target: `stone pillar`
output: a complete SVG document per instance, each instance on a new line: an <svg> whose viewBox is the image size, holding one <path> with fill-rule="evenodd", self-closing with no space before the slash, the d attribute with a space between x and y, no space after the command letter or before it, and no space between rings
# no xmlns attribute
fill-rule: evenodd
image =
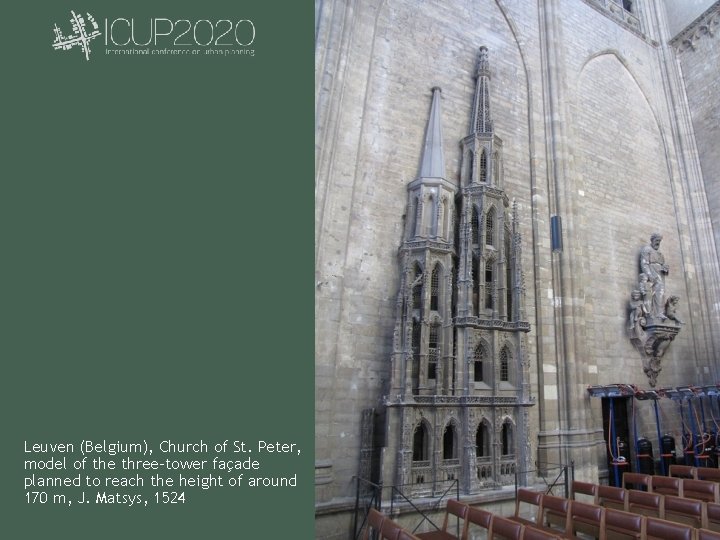
<svg viewBox="0 0 720 540"><path fill-rule="evenodd" d="M565 226L564 250L552 255L552 282L556 357L554 362L545 354L546 364L541 366L540 405L539 461L568 464L573 460L588 472L578 471L578 478L595 477L603 462L603 441L600 418L594 418L589 397L586 391L588 370L582 358L582 347L585 342L584 265L582 230L577 224L581 217L575 195L579 188L577 177L572 171L573 165L569 147L566 70L561 32L562 4L561 0L540 0L543 87L546 95L546 123L551 131L546 148L547 155L550 214L561 215Z"/></svg>

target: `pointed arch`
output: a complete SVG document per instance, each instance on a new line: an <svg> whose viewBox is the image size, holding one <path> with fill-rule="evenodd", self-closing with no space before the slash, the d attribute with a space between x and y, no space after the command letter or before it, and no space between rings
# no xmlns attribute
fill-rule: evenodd
<svg viewBox="0 0 720 540"><path fill-rule="evenodd" d="M503 421L501 432L501 454L505 456L515 455L514 425L509 417Z"/></svg>
<svg viewBox="0 0 720 540"><path fill-rule="evenodd" d="M499 186L501 182L500 183L501 175L501 169L500 171L501 166L500 155L498 151L495 151L493 155L492 165L493 175L493 183L495 186Z"/></svg>
<svg viewBox="0 0 720 540"><path fill-rule="evenodd" d="M430 458L430 453L431 449L430 445L429 428L424 420L421 420L415 427L413 434L412 453L412 461L417 462L428 461Z"/></svg>
<svg viewBox="0 0 720 540"><path fill-rule="evenodd" d="M489 357L486 345L481 342L475 347L473 355L473 378L474 382L487 382L487 371L489 367Z"/></svg>
<svg viewBox="0 0 720 540"><path fill-rule="evenodd" d="M468 163L468 175L466 181L467 185L473 184L474 174L474 167L475 155L473 151L469 150L467 157Z"/></svg>
<svg viewBox="0 0 720 540"><path fill-rule="evenodd" d="M423 270L421 265L417 260L414 265L413 279L412 284L412 309L422 309L422 298L423 276Z"/></svg>
<svg viewBox="0 0 720 540"><path fill-rule="evenodd" d="M438 203L436 193L429 192L424 203L423 213L422 220L423 218L422 236L433 237L437 235L437 223Z"/></svg>
<svg viewBox="0 0 720 540"><path fill-rule="evenodd" d="M512 353L511 355L510 349L506 343L501 349L499 360L499 378L501 382L511 382L512 378L511 377Z"/></svg>
<svg viewBox="0 0 720 540"><path fill-rule="evenodd" d="M451 210L448 196L443 196L441 200L439 222L440 220L440 230L438 236L446 240L450 240L451 220Z"/></svg>
<svg viewBox="0 0 720 540"><path fill-rule="evenodd" d="M488 310L494 309L494 296L495 270L495 264L493 260L487 260L485 264L484 274L485 290L485 297L484 308Z"/></svg>
<svg viewBox="0 0 720 540"><path fill-rule="evenodd" d="M472 283L473 287L472 310L473 315L479 315L479 300L481 280L480 277L480 260L478 254L472 254Z"/></svg>
<svg viewBox="0 0 720 540"><path fill-rule="evenodd" d="M487 175L488 163L487 152L485 148L482 148L480 153L479 162L479 182L483 183L487 183L488 178Z"/></svg>
<svg viewBox="0 0 720 540"><path fill-rule="evenodd" d="M472 204L471 223L471 236L473 245L478 245L480 242L480 224L479 211L476 205Z"/></svg>
<svg viewBox="0 0 720 540"><path fill-rule="evenodd" d="M409 229L409 241L416 237L420 235L420 226L422 222L421 218L422 208L421 200L419 195L415 195L413 198L413 206L411 219L411 223Z"/></svg>
<svg viewBox="0 0 720 540"><path fill-rule="evenodd" d="M427 378L430 380L437 380L438 362L440 355L440 343L439 339L440 335L440 328L439 324L432 324L429 329L429 338L428 340L429 344L428 351L428 371Z"/></svg>
<svg viewBox="0 0 720 540"><path fill-rule="evenodd" d="M491 206L488 210L485 217L485 244L488 246L495 246L495 231L496 227L495 226L497 219L497 212L494 206Z"/></svg>
<svg viewBox="0 0 720 540"><path fill-rule="evenodd" d="M411 337L412 362L411 371L411 386L413 394L418 394L420 383L420 372L422 327L421 323L422 319L423 303L423 287L424 275L422 267L418 261L415 261L412 286L412 308L413 314L412 318Z"/></svg>
<svg viewBox="0 0 720 540"><path fill-rule="evenodd" d="M576 81L576 87L574 95L572 99L574 106L578 106L578 100L582 95L580 88L581 80L590 66L596 61L609 57L619 62L642 96L651 114L662 141L664 154L668 156L666 137L658 112L651 98L652 93L642 84L641 80L634 72L630 64L618 50L614 49L604 49L588 56L578 72L579 74Z"/></svg>
<svg viewBox="0 0 720 540"><path fill-rule="evenodd" d="M458 459L458 442L457 429L454 420L450 420L446 425L443 434L443 460Z"/></svg>
<svg viewBox="0 0 720 540"><path fill-rule="evenodd" d="M413 316L412 327L412 334L411 338L412 342L412 369L411 376L412 390L413 394L417 394L419 391L420 379L419 381L420 372L421 350L421 333L422 333L420 320Z"/></svg>
<svg viewBox="0 0 720 540"><path fill-rule="evenodd" d="M478 424L475 436L476 450L476 457L491 457L491 435L490 424L484 417Z"/></svg>
<svg viewBox="0 0 720 540"><path fill-rule="evenodd" d="M435 311L439 310L441 290L440 284L442 283L442 278L444 273L441 265L439 262L434 265L431 276L430 287L430 309Z"/></svg>

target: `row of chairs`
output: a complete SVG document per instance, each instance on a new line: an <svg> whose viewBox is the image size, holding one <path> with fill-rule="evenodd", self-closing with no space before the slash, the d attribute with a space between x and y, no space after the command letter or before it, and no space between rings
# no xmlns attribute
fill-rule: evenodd
<svg viewBox="0 0 720 540"><path fill-rule="evenodd" d="M371 509L368 515L368 523L362 540L371 540L373 532L378 540L465 540L476 537L478 533L483 533L487 540L559 540L564 537L556 532L549 532L533 527L528 527L524 524L477 507L472 507L451 498L448 502L442 528L438 530L413 534L404 529L390 518L375 509ZM455 516L459 521L459 536L452 532L451 516Z"/></svg>
<svg viewBox="0 0 720 540"><path fill-rule="evenodd" d="M375 538L379 540L417 540L417 537L405 529L396 522L375 508L371 508L367 517L367 522L363 536L363 540L369 540Z"/></svg>
<svg viewBox="0 0 720 540"><path fill-rule="evenodd" d="M673 477L688 478L698 480L705 480L717 482L720 482L720 469L712 467L699 467L677 464L671 464L669 468L669 476Z"/></svg>
<svg viewBox="0 0 720 540"><path fill-rule="evenodd" d="M519 488L514 515L507 517L501 516L480 508L472 507L452 499L448 501L442 528L438 530L413 534L376 509L370 509L363 539L377 538L383 540L466 540L482 530L488 540L552 540L593 537L602 540L720 540L720 532L639 513L635 513L587 502L559 497L524 488ZM452 533L451 516L458 518L459 535ZM524 505L531 505L530 516L522 511Z"/></svg>
<svg viewBox="0 0 720 540"><path fill-rule="evenodd" d="M669 520L681 523L685 523L697 528L705 528L720 532L720 504L695 498L660 493L656 491L643 491L635 489L621 488L576 481L572 481L570 497L575 500L581 500L605 507Z"/></svg>
<svg viewBox="0 0 720 540"><path fill-rule="evenodd" d="M717 481L700 479L695 476L672 476L652 475L640 473L624 472L622 479L622 487L663 494L696 499L708 502L720 503L720 485ZM693 467L687 467L694 470L686 473L697 475L697 469ZM670 466L676 468L674 473L678 474L677 466Z"/></svg>
<svg viewBox="0 0 720 540"><path fill-rule="evenodd" d="M670 520L663 517L636 513L622 509L597 503L559 497L520 487L517 494L515 513L511 519L529 526L553 532L563 538L577 538L579 534L601 539L646 540L720 540L720 532L714 531L686 523ZM603 488L609 486L597 486Z"/></svg>

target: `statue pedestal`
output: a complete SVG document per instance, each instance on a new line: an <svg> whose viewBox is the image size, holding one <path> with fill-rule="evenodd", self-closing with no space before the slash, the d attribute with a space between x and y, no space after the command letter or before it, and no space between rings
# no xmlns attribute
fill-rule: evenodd
<svg viewBox="0 0 720 540"><path fill-rule="evenodd" d="M661 370L661 359L672 341L674 340L680 330L680 326L675 323L668 324L666 320L660 321L648 317L645 326L638 325L635 329L632 329L630 339L633 344L643 357L643 368L645 373L648 377L650 386L655 387L658 375Z"/></svg>

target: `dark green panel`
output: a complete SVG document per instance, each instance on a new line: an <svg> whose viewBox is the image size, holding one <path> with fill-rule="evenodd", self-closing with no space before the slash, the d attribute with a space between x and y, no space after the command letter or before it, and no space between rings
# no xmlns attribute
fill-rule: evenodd
<svg viewBox="0 0 720 540"><path fill-rule="evenodd" d="M312 6L251 0L246 2L18 2L4 7L0 234L2 235L2 406L7 429L2 444L4 526L10 538L244 538L253 531L266 530L269 519L277 531L270 536L311 537L313 528L312 142ZM263 459L263 476L297 476L297 488L187 489L185 504L118 505L27 504L23 480L24 442L147 441L155 445L164 439L213 443L226 440L295 442L302 451L298 457L270 455ZM173 22L173 35L134 49L189 51L183 54L107 54L130 46L105 45L105 21L125 19L136 25L136 41L151 39L152 19L197 22L197 45L191 32L179 37L186 24ZM81 49L53 50L54 25L71 35L70 12L92 13L103 35L90 41L89 61ZM251 20L255 28L255 42L248 46L203 44L239 20ZM208 55L207 50L254 50L254 54ZM113 35L121 44L129 28L122 20ZM80 488L62 490L69 498L80 496ZM279 506L287 516L280 521L272 516ZM145 499L157 490L146 485L141 491ZM244 22L239 33L244 44L249 26Z"/></svg>

